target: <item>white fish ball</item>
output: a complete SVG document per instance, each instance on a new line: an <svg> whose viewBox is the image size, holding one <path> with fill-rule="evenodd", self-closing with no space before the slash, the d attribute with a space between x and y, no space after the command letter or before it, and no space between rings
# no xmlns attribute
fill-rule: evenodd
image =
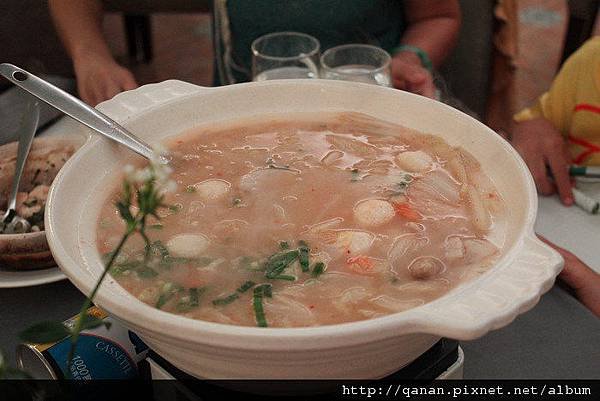
<svg viewBox="0 0 600 401"><path fill-rule="evenodd" d="M166 245L171 255L176 257L193 258L201 257L206 249L207 249L210 243L209 239L205 235L199 234L181 234L175 236L168 241Z"/></svg>

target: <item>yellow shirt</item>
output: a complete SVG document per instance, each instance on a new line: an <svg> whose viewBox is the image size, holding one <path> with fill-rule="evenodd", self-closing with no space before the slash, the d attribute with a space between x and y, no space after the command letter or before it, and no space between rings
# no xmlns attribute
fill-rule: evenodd
<svg viewBox="0 0 600 401"><path fill-rule="evenodd" d="M600 165L600 37L595 37L589 40L566 61L558 74L555 78L549 91L543 94L537 101L535 105L520 112L513 118L517 121L523 121L542 117L550 121L569 141L569 148L575 164Z"/></svg>

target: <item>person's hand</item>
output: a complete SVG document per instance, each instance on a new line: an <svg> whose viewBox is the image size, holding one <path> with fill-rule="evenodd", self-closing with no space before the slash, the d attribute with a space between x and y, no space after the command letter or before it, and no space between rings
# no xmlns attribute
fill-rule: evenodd
<svg viewBox="0 0 600 401"><path fill-rule="evenodd" d="M391 66L392 83L395 88L405 90L431 98L435 97L436 88L433 82L433 78L429 71L421 65L421 61L417 55L411 52L405 51L397 53L392 59Z"/></svg>
<svg viewBox="0 0 600 401"><path fill-rule="evenodd" d="M564 259L565 264L563 269L558 278L573 290L577 299L597 316L600 317L600 274L594 271L572 253L554 244L543 237L538 235L539 238L559 252Z"/></svg>
<svg viewBox="0 0 600 401"><path fill-rule="evenodd" d="M551 195L557 192L563 204L570 207L574 202L571 180L569 174L569 155L565 140L559 131L547 120L543 118L540 118L517 123L513 129L511 142L515 149L521 154L533 177L539 193L543 195ZM552 176L548 172L548 167Z"/></svg>
<svg viewBox="0 0 600 401"><path fill-rule="evenodd" d="M114 59L92 55L86 55L75 60L74 65L79 95L83 101L93 106L103 101L111 98L120 92L137 88L138 84L130 71L118 65Z"/></svg>

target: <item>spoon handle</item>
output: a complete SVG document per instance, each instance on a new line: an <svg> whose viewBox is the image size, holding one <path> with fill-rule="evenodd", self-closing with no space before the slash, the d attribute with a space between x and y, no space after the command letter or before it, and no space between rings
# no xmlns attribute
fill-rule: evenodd
<svg viewBox="0 0 600 401"><path fill-rule="evenodd" d="M117 141L135 152L149 159L153 152L150 146L135 136L125 128L104 114L86 104L80 100L57 87L22 69L11 64L4 63L0 65L0 74L13 83L45 102L73 118L81 123L113 140Z"/></svg>
<svg viewBox="0 0 600 401"><path fill-rule="evenodd" d="M31 99L28 104L19 129L17 155L15 170L15 175L13 181L7 209L7 212L16 209L16 201L19 185L24 168L35 134L39 121L39 104L37 100Z"/></svg>

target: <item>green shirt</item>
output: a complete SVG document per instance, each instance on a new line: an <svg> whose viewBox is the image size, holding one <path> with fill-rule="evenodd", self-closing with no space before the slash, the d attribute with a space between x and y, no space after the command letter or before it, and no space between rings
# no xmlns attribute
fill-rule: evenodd
<svg viewBox="0 0 600 401"><path fill-rule="evenodd" d="M404 19L404 8L402 0L227 0L226 7L229 26L231 57L234 66L231 70L236 82L251 81L251 44L257 38L268 33L284 31L299 31L313 36L321 42L321 52L331 47L348 43L366 43L376 45L389 51L399 44L405 26ZM217 46L223 49L222 43L217 42Z"/></svg>

